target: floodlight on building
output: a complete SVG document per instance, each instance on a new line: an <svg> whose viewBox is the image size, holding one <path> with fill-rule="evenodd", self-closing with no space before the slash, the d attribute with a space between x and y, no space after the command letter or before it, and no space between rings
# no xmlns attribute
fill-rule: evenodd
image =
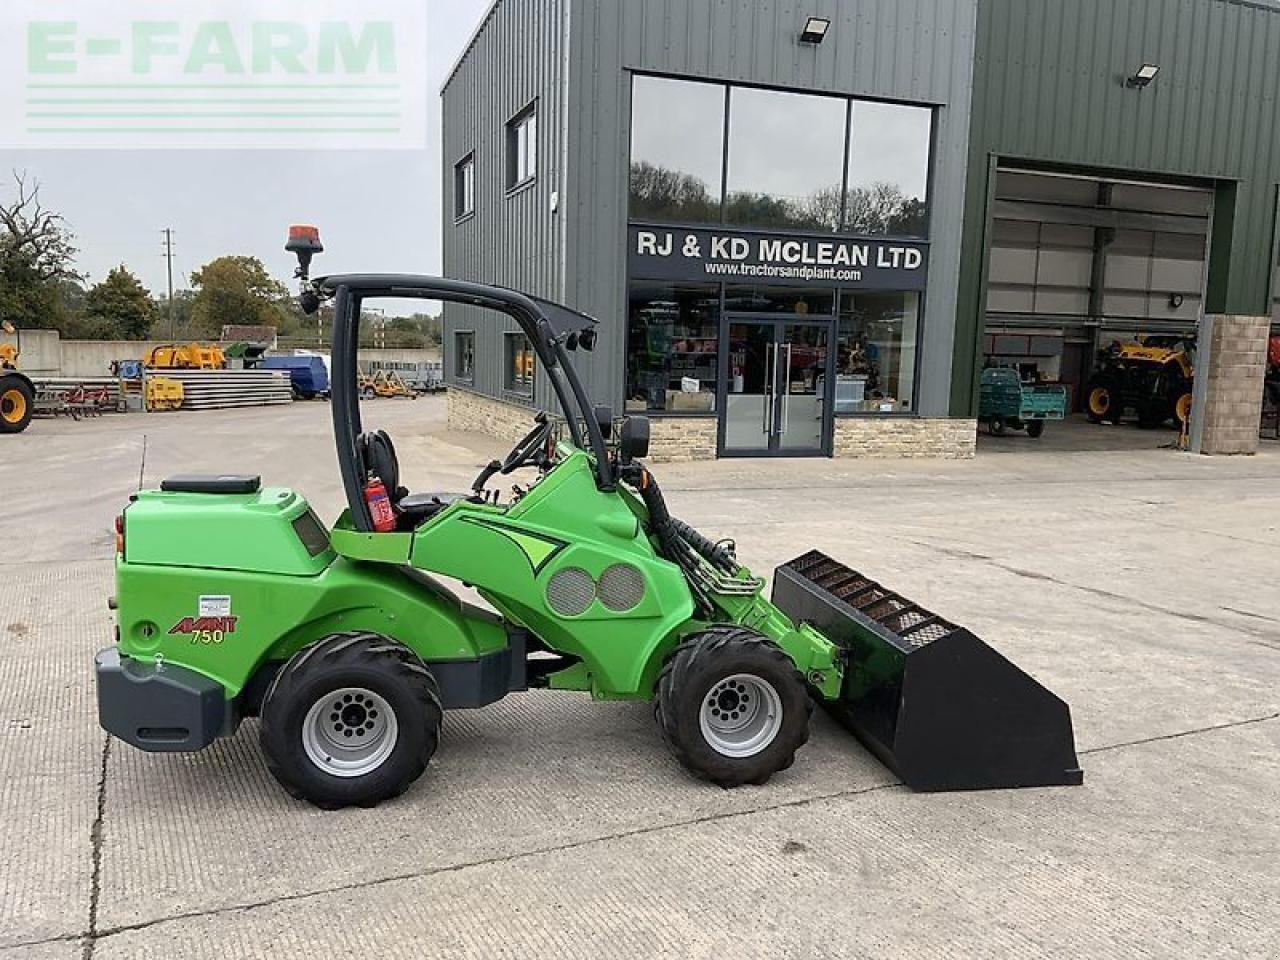
<svg viewBox="0 0 1280 960"><path fill-rule="evenodd" d="M829 29L831 21L827 18L812 17L807 18L805 25L799 37L800 42L812 44L820 44L824 39Z"/></svg>
<svg viewBox="0 0 1280 960"><path fill-rule="evenodd" d="M1159 65L1149 64L1143 64L1136 73L1126 79L1126 86L1132 88L1143 89L1153 82L1160 70Z"/></svg>

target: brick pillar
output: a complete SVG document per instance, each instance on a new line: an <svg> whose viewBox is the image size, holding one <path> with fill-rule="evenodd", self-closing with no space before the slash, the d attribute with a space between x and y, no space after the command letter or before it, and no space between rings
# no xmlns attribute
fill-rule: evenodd
<svg viewBox="0 0 1280 960"><path fill-rule="evenodd" d="M1192 428L1192 449L1208 455L1253 454L1257 451L1270 317L1228 316L1205 316L1201 326L1195 375L1195 409Z"/></svg>

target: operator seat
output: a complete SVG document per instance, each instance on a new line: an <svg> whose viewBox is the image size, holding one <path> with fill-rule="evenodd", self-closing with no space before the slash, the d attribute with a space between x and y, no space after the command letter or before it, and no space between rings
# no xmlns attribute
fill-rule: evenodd
<svg viewBox="0 0 1280 960"><path fill-rule="evenodd" d="M467 498L465 494L435 493L410 494L408 490L399 484L399 463L393 442L385 431L377 430L362 434L356 443L366 479L369 475L377 476L386 487L390 500L399 514L398 527L403 530L415 529L457 500Z"/></svg>

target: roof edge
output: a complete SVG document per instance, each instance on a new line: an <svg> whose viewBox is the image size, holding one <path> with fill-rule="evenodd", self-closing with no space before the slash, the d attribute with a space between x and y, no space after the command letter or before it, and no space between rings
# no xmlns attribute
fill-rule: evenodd
<svg viewBox="0 0 1280 960"><path fill-rule="evenodd" d="M438 91L442 95L453 80L463 63L467 58L503 0L492 0L476 27L472 32L462 50L453 63Z"/></svg>

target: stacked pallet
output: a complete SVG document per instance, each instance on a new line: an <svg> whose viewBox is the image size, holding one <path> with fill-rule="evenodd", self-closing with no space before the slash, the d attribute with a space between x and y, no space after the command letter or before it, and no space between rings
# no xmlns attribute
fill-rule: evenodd
<svg viewBox="0 0 1280 960"><path fill-rule="evenodd" d="M156 370L149 371L151 376L168 378L182 383L184 391L182 410L192 410L284 404L293 401L291 383L288 371L266 370Z"/></svg>

